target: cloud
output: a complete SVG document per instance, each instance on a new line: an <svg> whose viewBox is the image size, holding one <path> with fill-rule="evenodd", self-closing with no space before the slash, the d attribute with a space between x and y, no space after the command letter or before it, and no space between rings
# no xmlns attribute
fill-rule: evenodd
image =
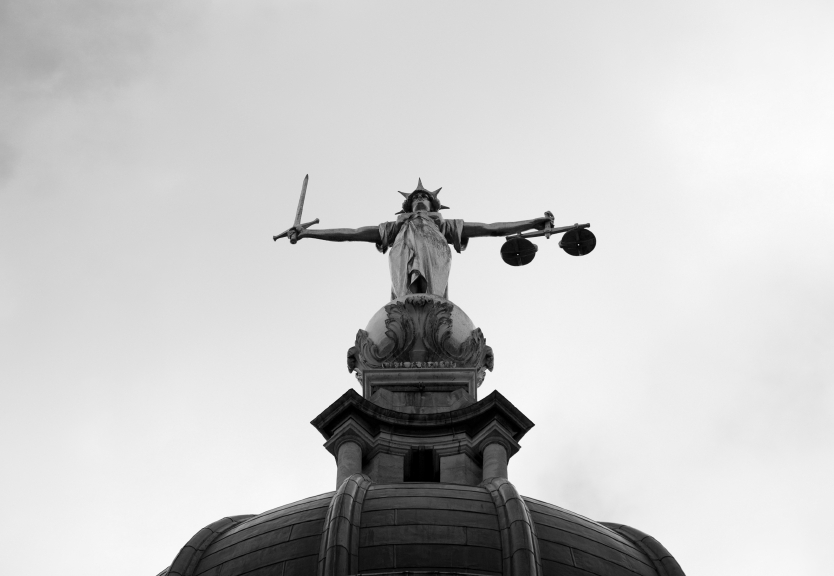
<svg viewBox="0 0 834 576"><path fill-rule="evenodd" d="M0 181L9 178L13 172L25 135L32 122L63 102L110 94L122 89L149 67L153 47L170 29L188 30L187 21L194 18L196 12L189 3L154 0L139 2L103 0L27 0L6 2L0 5Z"/></svg>
<svg viewBox="0 0 834 576"><path fill-rule="evenodd" d="M54 97L112 85L125 81L135 72L152 41L153 31L158 28L162 13L163 2L154 1L137 3L99 0L76 0L72 1L57 1L13 2L4 5L0 26L0 70L4 80L4 92L27 96Z"/></svg>

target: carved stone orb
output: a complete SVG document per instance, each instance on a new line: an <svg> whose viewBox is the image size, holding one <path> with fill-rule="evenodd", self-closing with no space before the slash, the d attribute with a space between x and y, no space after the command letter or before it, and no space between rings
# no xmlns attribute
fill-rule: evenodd
<svg viewBox="0 0 834 576"><path fill-rule="evenodd" d="M358 330L355 344L348 352L348 369L355 372L363 387L364 396L386 407L401 411L421 413L454 410L475 401L478 387L483 380L486 370L493 370L493 354L481 331L459 307L447 299L432 294L412 294L390 301L372 317L365 330Z"/></svg>
<svg viewBox="0 0 834 576"><path fill-rule="evenodd" d="M450 308L450 316L451 326L450 335L451 343L459 345L468 339L472 331L477 328L472 321L462 309L450 301L438 296L429 294L411 294L392 301L377 312L370 320L365 330L372 341L379 346L385 342L387 329L386 322L389 317L389 311L394 303L403 305L412 310L416 309L414 301L431 301L431 307L439 308L447 304Z"/></svg>

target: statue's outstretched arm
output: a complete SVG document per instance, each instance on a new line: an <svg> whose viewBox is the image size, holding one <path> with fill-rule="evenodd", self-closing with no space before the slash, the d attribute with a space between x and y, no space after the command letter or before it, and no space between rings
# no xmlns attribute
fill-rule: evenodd
<svg viewBox="0 0 834 576"><path fill-rule="evenodd" d="M294 231L295 237L300 240L301 239L310 238L336 242L354 241L375 243L379 241L379 229L376 225L354 229L345 228L341 229L319 229L311 228Z"/></svg>
<svg viewBox="0 0 834 576"><path fill-rule="evenodd" d="M546 223L551 222L550 218L545 216L530 220L526 220L514 222L501 222L489 224L474 222L464 222L462 236L466 238L489 236L506 236L533 229L543 230Z"/></svg>

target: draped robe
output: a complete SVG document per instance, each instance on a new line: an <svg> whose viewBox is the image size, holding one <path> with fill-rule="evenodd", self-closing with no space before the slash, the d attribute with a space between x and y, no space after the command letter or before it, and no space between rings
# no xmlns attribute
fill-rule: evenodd
<svg viewBox="0 0 834 576"><path fill-rule="evenodd" d="M459 253L466 248L468 240L462 237L464 221L459 219L446 220L437 212L419 212L400 214L396 221L379 224L379 240L376 248L383 253L389 252L389 263L392 285L391 297L393 299L412 293L412 284L422 277L426 282L425 293L432 294L446 298L448 294L448 281L451 265L451 252L449 244Z"/></svg>

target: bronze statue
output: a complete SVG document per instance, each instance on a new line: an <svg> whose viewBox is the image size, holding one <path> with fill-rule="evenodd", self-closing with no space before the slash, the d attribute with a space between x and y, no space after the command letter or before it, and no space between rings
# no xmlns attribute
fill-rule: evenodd
<svg viewBox="0 0 834 576"><path fill-rule="evenodd" d="M405 198L395 221L384 222L378 226L370 226L353 229L307 229L313 223L299 224L307 181L306 177L294 226L273 239L287 236L293 244L301 239L310 238L337 242L354 241L374 243L381 253L389 252L389 264L392 284L391 299L411 294L425 293L447 298L451 258L450 243L458 253L465 249L471 238L489 236L493 237L513 235L530 229L543 230L553 224L551 215L523 221L487 224L456 219L446 221L439 212L447 207L440 203L438 196L441 189L429 192L418 178L417 188L411 193L400 192Z"/></svg>

